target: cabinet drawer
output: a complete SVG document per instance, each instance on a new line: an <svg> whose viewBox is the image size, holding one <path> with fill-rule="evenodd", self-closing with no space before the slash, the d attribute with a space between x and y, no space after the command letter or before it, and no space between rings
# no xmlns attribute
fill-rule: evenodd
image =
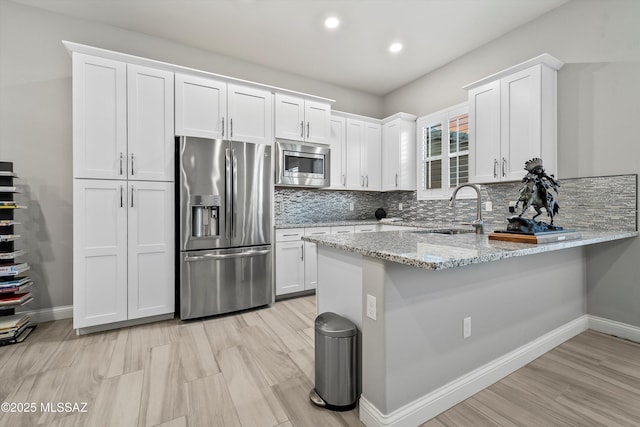
<svg viewBox="0 0 640 427"><path fill-rule="evenodd" d="M331 234L346 234L353 233L354 231L354 226L333 226L335 227L330 227L331 231Z"/></svg>
<svg viewBox="0 0 640 427"><path fill-rule="evenodd" d="M304 234L305 228L292 228L290 229L280 229L276 230L276 242L285 241L291 241L300 240Z"/></svg>
<svg viewBox="0 0 640 427"><path fill-rule="evenodd" d="M331 230L330 227L310 227L304 229L304 235L306 236L310 236L327 235L331 234Z"/></svg>
<svg viewBox="0 0 640 427"><path fill-rule="evenodd" d="M370 232L374 232L378 231L378 225L376 224L370 224L366 225L358 225L354 226L354 231L357 233Z"/></svg>

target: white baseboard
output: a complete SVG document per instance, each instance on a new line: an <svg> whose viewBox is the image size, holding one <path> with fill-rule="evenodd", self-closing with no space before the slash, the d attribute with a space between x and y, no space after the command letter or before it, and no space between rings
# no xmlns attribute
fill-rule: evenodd
<svg viewBox="0 0 640 427"><path fill-rule="evenodd" d="M589 315L588 323L589 329L591 329L600 332L636 342L640 342L640 327L635 326L611 320L595 316Z"/></svg>
<svg viewBox="0 0 640 427"><path fill-rule="evenodd" d="M37 324L57 320L68 319L73 317L73 305L67 306L61 306L55 307L23 312L30 315L32 319L32 323L36 323Z"/></svg>
<svg viewBox="0 0 640 427"><path fill-rule="evenodd" d="M496 382L571 338L587 330L590 325L590 316L584 315L576 319L465 375L406 405L388 414L383 414L362 395L359 402L360 420L368 427L378 426L411 427L421 424Z"/></svg>

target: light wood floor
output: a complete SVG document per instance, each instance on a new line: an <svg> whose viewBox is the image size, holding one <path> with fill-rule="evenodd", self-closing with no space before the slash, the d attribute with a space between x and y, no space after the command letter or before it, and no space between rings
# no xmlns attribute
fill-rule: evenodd
<svg viewBox="0 0 640 427"><path fill-rule="evenodd" d="M0 426L197 426L279 426L286 427L362 426L356 411L337 413L319 409L309 403L308 393L313 386L313 320L315 316L315 296L278 302L270 308L204 320L185 322L175 320L77 337L72 329L71 319L41 324L24 343L0 348L0 397L3 402L36 404L34 413L0 413ZM541 426L640 425L640 345L589 331L569 341L499 382L428 422L423 426ZM86 412L55 412L43 409L58 402L85 405Z"/></svg>

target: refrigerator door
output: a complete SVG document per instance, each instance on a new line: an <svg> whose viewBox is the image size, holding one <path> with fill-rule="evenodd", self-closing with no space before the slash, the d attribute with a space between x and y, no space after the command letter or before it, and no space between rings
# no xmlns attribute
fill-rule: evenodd
<svg viewBox="0 0 640 427"><path fill-rule="evenodd" d="M241 247L267 244L271 243L271 198L273 174L271 172L271 146L266 145L231 141L230 146L231 180L231 202L230 233L231 247Z"/></svg>
<svg viewBox="0 0 640 427"><path fill-rule="evenodd" d="M231 171L230 166L226 164L229 145L228 141L188 137L179 137L178 142L179 208L180 250L210 249L230 247L230 231L228 225L228 212L230 207L226 193L227 185L226 181Z"/></svg>
<svg viewBox="0 0 640 427"><path fill-rule="evenodd" d="M182 320L220 314L274 303L274 292L272 278L272 253L270 245L246 248L185 252L181 253L180 272L181 277L180 284L180 316Z"/></svg>

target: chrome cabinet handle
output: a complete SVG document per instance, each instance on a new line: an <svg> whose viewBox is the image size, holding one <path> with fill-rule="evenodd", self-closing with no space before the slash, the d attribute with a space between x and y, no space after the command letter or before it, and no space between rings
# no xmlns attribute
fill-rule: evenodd
<svg viewBox="0 0 640 427"><path fill-rule="evenodd" d="M133 177L134 173L134 155L132 152L130 156L131 160L131 174Z"/></svg>
<svg viewBox="0 0 640 427"><path fill-rule="evenodd" d="M370 186L369 185L369 182L368 175L366 175L366 187Z"/></svg>
<svg viewBox="0 0 640 427"><path fill-rule="evenodd" d="M124 157L123 152L120 152L119 165L119 174L122 175L123 175L123 165Z"/></svg>
<svg viewBox="0 0 640 427"><path fill-rule="evenodd" d="M395 186L398 187L398 175L396 172L395 177Z"/></svg>
<svg viewBox="0 0 640 427"><path fill-rule="evenodd" d="M131 189L131 208L135 207L134 206L134 187L132 184Z"/></svg>
<svg viewBox="0 0 640 427"><path fill-rule="evenodd" d="M123 187L121 184L120 189L120 206L121 208L124 207L123 192Z"/></svg>
<svg viewBox="0 0 640 427"><path fill-rule="evenodd" d="M496 159L494 159L494 163L493 172L494 178L498 178L497 169L498 164L498 160Z"/></svg>
<svg viewBox="0 0 640 427"><path fill-rule="evenodd" d="M233 120L231 117L230 122L230 138L233 138Z"/></svg>
<svg viewBox="0 0 640 427"><path fill-rule="evenodd" d="M301 138L305 137L304 136L304 121L302 121L300 122L301 130Z"/></svg>
<svg viewBox="0 0 640 427"><path fill-rule="evenodd" d="M301 235L297 233L294 233L290 234L285 234L281 235L284 237L288 237L299 236Z"/></svg>
<svg viewBox="0 0 640 427"><path fill-rule="evenodd" d="M301 261L304 261L304 244L301 244Z"/></svg>
<svg viewBox="0 0 640 427"><path fill-rule="evenodd" d="M221 135L224 136L225 132L225 120L223 116L221 119Z"/></svg>
<svg viewBox="0 0 640 427"><path fill-rule="evenodd" d="M307 125L307 139L309 138L310 134L310 123L308 120Z"/></svg>
<svg viewBox="0 0 640 427"><path fill-rule="evenodd" d="M502 160L502 177L505 177L506 175L506 158L503 157Z"/></svg>

